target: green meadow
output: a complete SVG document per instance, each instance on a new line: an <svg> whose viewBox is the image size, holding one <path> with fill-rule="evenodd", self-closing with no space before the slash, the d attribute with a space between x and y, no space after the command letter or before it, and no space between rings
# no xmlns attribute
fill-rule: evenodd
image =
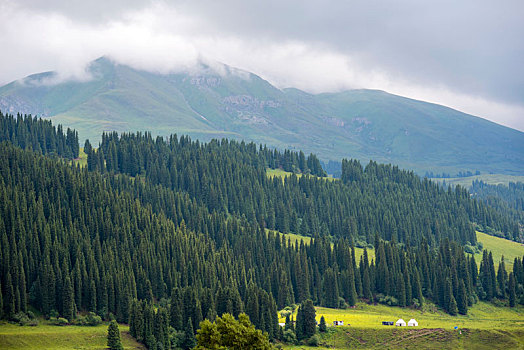
<svg viewBox="0 0 524 350"><path fill-rule="evenodd" d="M415 349L478 349L489 348L522 349L524 345L524 306L511 309L506 307L497 307L489 303L480 302L471 307L466 316L451 316L440 311L433 304L425 305L422 310L359 303L353 308L342 310L317 307L317 322L323 315L328 325L328 332L320 335L320 347L294 346L284 346L285 349L346 349L350 348L363 349L383 348L388 349L404 348ZM416 319L419 323L419 327L407 327L383 326L382 321L391 321L396 322L400 317L407 322L412 318ZM332 326L334 320L344 321L344 326Z"/></svg>
<svg viewBox="0 0 524 350"><path fill-rule="evenodd" d="M328 325L332 325L334 320L343 321L346 327L373 328L383 328L388 326L382 326L382 321L391 321L395 322L401 318L407 322L414 317L419 323L418 328L433 328L454 329L454 327L463 328L488 329L497 328L505 329L510 328L522 328L524 331L524 306L514 308L502 307L498 307L490 303L480 302L468 309L468 315L451 316L440 310L434 304L426 304L421 310L388 306L379 304L377 305L371 305L359 302L353 308L343 309L333 309L320 307L316 307L317 320L318 322L323 315ZM281 318L279 322L284 322L285 318Z"/></svg>
<svg viewBox="0 0 524 350"><path fill-rule="evenodd" d="M444 182L448 185L459 185L466 188L469 188L474 180L482 181L487 184L493 185L497 185L502 184L508 186L509 182L524 182L524 176L509 175L503 174L482 174L468 177L446 178L431 178L431 180L438 183L442 183Z"/></svg>
<svg viewBox="0 0 524 350"><path fill-rule="evenodd" d="M503 255L507 271L513 271L513 262L516 257L520 257L522 259L524 256L524 244L489 235L477 231L477 240L482 243L484 248L492 252L495 265L497 269ZM475 260L479 266L482 258L482 253L475 254Z"/></svg>
<svg viewBox="0 0 524 350"><path fill-rule="evenodd" d="M94 327L86 326L57 326L50 324L42 320L38 326L21 326L4 322L0 324L0 349L4 350L33 349L105 349L107 341L107 324L102 324ZM119 325L122 343L125 349L144 349L146 348L134 340L129 333L128 325Z"/></svg>

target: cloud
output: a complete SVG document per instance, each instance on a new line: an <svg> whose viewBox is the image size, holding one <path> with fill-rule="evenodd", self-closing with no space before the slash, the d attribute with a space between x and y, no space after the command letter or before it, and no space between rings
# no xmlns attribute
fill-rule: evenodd
<svg viewBox="0 0 524 350"><path fill-rule="evenodd" d="M481 1L424 3L413 1L377 2L297 0L260 2L233 0L216 1L202 0L169 2L140 0L94 1L0 1L0 46L8 49L3 55L0 67L0 84L37 72L57 69L60 79L88 79L85 67L91 61L101 56L107 56L119 63L150 71L163 73L197 69L197 62L221 62L256 73L279 87L295 87L314 93L357 88L372 88L445 105L519 129L524 131L524 76L518 72L524 57L524 44L520 38L524 25L520 2L510 1L495 5Z"/></svg>

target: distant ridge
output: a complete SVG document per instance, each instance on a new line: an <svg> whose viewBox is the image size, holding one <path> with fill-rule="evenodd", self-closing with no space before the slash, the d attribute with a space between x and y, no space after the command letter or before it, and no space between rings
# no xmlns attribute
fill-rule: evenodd
<svg viewBox="0 0 524 350"><path fill-rule="evenodd" d="M354 90L337 93L311 94L295 89L280 90L256 75L223 65L220 69L204 66L198 72L173 74L156 74L117 64L106 58L99 58L90 64L89 71L93 78L88 81L67 81L54 84L55 75L51 72L36 74L0 87L0 111L12 113L30 113L48 118L79 130L80 139L88 138L96 144L103 131L150 131L154 134L167 136L172 133L185 134L204 140L225 137L253 141L282 149L286 148L316 153L324 161L346 158L373 159L380 162L391 163L423 173L427 171L452 173L463 171L524 175L524 133L442 106L397 96L374 90Z"/></svg>

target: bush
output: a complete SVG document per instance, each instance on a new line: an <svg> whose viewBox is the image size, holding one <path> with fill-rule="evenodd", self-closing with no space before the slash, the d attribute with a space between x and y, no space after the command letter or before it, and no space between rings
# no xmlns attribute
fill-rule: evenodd
<svg viewBox="0 0 524 350"><path fill-rule="evenodd" d="M36 319L36 317L34 313L32 311L28 311L27 314L27 316L31 319Z"/></svg>
<svg viewBox="0 0 524 350"><path fill-rule="evenodd" d="M48 317L49 315L50 320L52 318L58 318L59 316L58 312L54 309L50 311Z"/></svg>
<svg viewBox="0 0 524 350"><path fill-rule="evenodd" d="M294 331L290 329L283 331L283 341L288 344L297 344L297 339L296 335Z"/></svg>
<svg viewBox="0 0 524 350"><path fill-rule="evenodd" d="M398 304L398 299L394 298L396 297L388 296L383 296L379 298L378 297L378 302L382 304L385 304L389 306L397 306Z"/></svg>
<svg viewBox="0 0 524 350"><path fill-rule="evenodd" d="M67 319L60 317L56 318L50 318L51 324L58 326L64 326L70 323L69 322Z"/></svg>
<svg viewBox="0 0 524 350"><path fill-rule="evenodd" d="M24 313L23 312L19 312L14 315L13 314L12 320L18 323L22 326L27 325L29 322L30 321L28 316Z"/></svg>
<svg viewBox="0 0 524 350"><path fill-rule="evenodd" d="M101 317L90 311L86 318L87 324L89 326L96 326L102 323L102 321Z"/></svg>
<svg viewBox="0 0 524 350"><path fill-rule="evenodd" d="M345 302L344 298L340 297L339 296L338 303L338 308L341 309L347 309L349 305Z"/></svg>
<svg viewBox="0 0 524 350"><path fill-rule="evenodd" d="M85 326L96 326L102 323L102 321L101 317L92 312L89 312L89 314L85 316L83 316L79 315L74 321L75 326L76 325Z"/></svg>
<svg viewBox="0 0 524 350"><path fill-rule="evenodd" d="M178 349L182 347L183 342L185 333L182 331L178 331L172 327L170 326L168 330L169 334L169 343L171 344L171 348L174 349Z"/></svg>
<svg viewBox="0 0 524 350"><path fill-rule="evenodd" d="M318 335L314 334L316 335L311 336L307 341L307 345L312 346L319 346L320 342Z"/></svg>

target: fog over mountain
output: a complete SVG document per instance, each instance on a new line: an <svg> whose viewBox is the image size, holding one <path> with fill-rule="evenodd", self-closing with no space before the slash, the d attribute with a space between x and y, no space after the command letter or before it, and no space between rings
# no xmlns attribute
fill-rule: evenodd
<svg viewBox="0 0 524 350"><path fill-rule="evenodd" d="M334 92L357 88L378 89L405 96L446 105L524 131L524 76L518 73L524 60L524 45L520 34L524 32L524 6L521 1L507 1L500 3L485 1L434 1L421 3L405 1L375 3L351 1L268 1L264 2L227 0L218 2L204 0L188 1L94 1L87 3L79 1L58 1L2 0L0 4L0 44L9 50L9 55L4 55L0 67L0 83L4 84L32 73L52 70L60 72L60 79L86 80L85 65L102 55L137 69L163 73L186 71L200 61L221 62L253 72L280 88L295 87L311 93Z"/></svg>
<svg viewBox="0 0 524 350"><path fill-rule="evenodd" d="M389 94L383 91L360 89L332 93L312 94L295 88L280 89L253 73L218 63L208 64L201 62L184 72L170 73L154 73L119 64L107 58L100 58L91 63L86 74L89 78L82 81L71 80L59 82L59 74L51 72L36 74L0 87L0 110L15 113L19 112L42 116L78 130L81 139L88 138L97 145L103 131L151 131L154 135L187 134L201 140L224 137L252 141L281 149L301 150L315 153L324 161L339 161L343 158L357 158L366 162L370 159L386 163L393 163L423 174L427 171L455 174L462 171L503 173L518 175L524 174L524 133L442 106Z"/></svg>

